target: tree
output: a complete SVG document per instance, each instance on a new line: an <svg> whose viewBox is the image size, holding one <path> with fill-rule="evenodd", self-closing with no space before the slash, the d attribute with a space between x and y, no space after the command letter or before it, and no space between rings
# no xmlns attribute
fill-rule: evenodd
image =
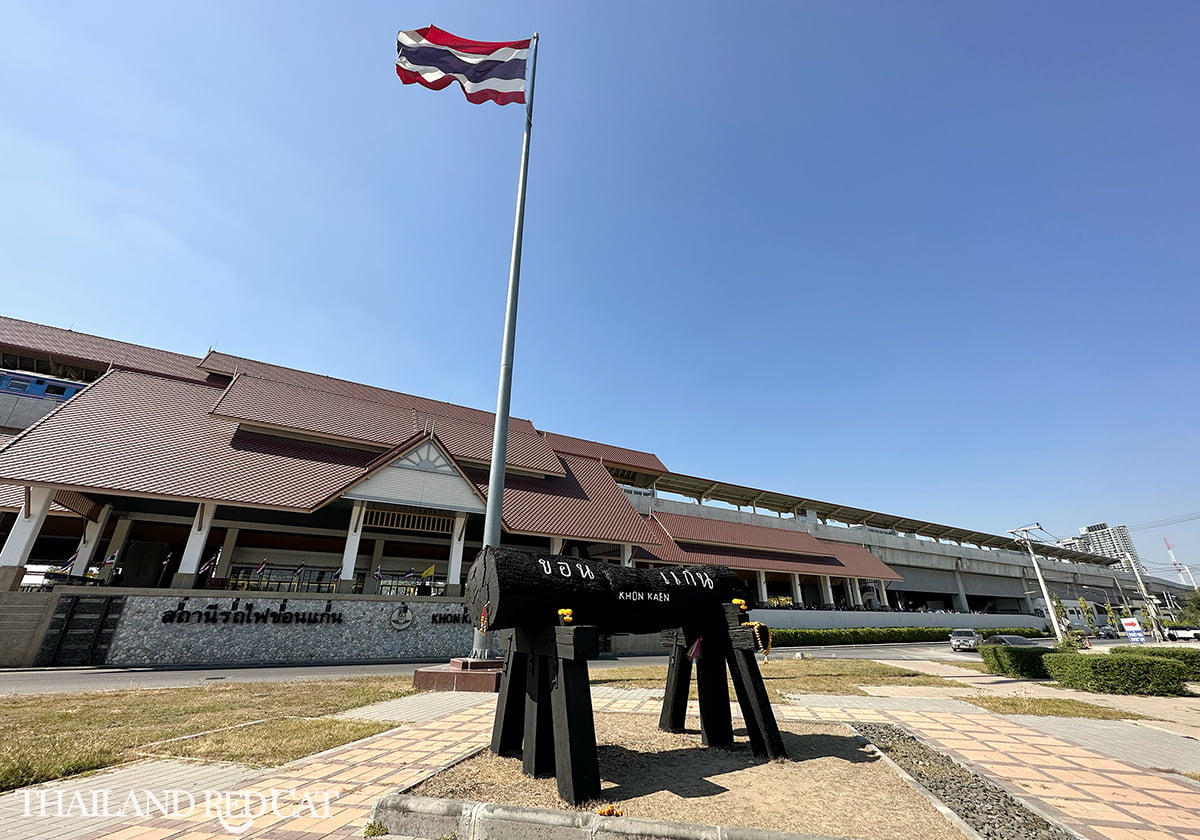
<svg viewBox="0 0 1200 840"><path fill-rule="evenodd" d="M1195 625L1200 625L1200 591L1195 590L1187 595L1183 601L1183 607L1180 616L1185 623Z"/></svg>
<svg viewBox="0 0 1200 840"><path fill-rule="evenodd" d="M1066 610L1061 600L1057 594L1051 594L1053 613L1059 627L1065 630L1068 626L1068 622L1066 618Z"/></svg>
<svg viewBox="0 0 1200 840"><path fill-rule="evenodd" d="M1089 630L1089 635L1095 635L1097 629L1091 604L1084 598L1080 596L1079 602L1082 612Z"/></svg>

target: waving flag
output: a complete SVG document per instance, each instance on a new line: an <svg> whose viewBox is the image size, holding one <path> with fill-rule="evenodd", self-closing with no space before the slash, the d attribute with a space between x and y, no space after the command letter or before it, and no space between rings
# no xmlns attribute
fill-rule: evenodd
<svg viewBox="0 0 1200 840"><path fill-rule="evenodd" d="M372 574L372 578L377 581L381 581L382 577L382 570L381 565L374 570Z"/></svg>
<svg viewBox="0 0 1200 840"><path fill-rule="evenodd" d="M115 564L118 554L117 552L112 552L103 562L101 568L102 568Z"/></svg>
<svg viewBox="0 0 1200 840"><path fill-rule="evenodd" d="M222 548L218 548L217 552L207 562L202 565L198 571L198 574L204 574L214 570L220 559Z"/></svg>
<svg viewBox="0 0 1200 840"><path fill-rule="evenodd" d="M500 105L525 102L526 63L530 46L530 39L510 42L481 42L464 39L433 26L416 30L399 32L397 38L396 73L405 84L420 84L431 89L440 90L455 82L459 83L469 101L475 104L492 101Z"/></svg>
<svg viewBox="0 0 1200 840"><path fill-rule="evenodd" d="M266 569L268 563L267 558L264 558L255 571L255 574L261 577Z"/></svg>
<svg viewBox="0 0 1200 840"><path fill-rule="evenodd" d="M77 557L77 552L72 555L58 568L61 573L69 573L71 572L75 561Z"/></svg>
<svg viewBox="0 0 1200 840"><path fill-rule="evenodd" d="M431 564L430 566L421 573L421 578L427 578L433 576L435 571L435 564Z"/></svg>

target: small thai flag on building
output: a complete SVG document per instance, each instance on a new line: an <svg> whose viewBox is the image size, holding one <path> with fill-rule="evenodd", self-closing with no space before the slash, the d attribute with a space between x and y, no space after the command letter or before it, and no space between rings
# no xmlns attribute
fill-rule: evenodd
<svg viewBox="0 0 1200 840"><path fill-rule="evenodd" d="M334 570L332 577L332 581L336 581L340 580L341 576L341 568L339 567Z"/></svg>
<svg viewBox="0 0 1200 840"><path fill-rule="evenodd" d="M261 576L266 569L268 563L267 558L264 558L255 571L255 575Z"/></svg>
<svg viewBox="0 0 1200 840"><path fill-rule="evenodd" d="M374 570L372 574L372 578L377 581L380 581L382 578L382 570L381 565Z"/></svg>
<svg viewBox="0 0 1200 840"><path fill-rule="evenodd" d="M72 555L58 568L61 573L70 573L77 557L77 552Z"/></svg>
<svg viewBox="0 0 1200 840"><path fill-rule="evenodd" d="M303 563L297 566L297 567L293 573L293 577L299 577L303 572L305 567Z"/></svg>
<svg viewBox="0 0 1200 840"><path fill-rule="evenodd" d="M168 552L162 563L162 566L165 567L169 565L172 559L173 555L171 552Z"/></svg>
<svg viewBox="0 0 1200 840"><path fill-rule="evenodd" d="M198 571L198 574L205 574L215 569L220 559L222 549L219 548L213 557L212 557L202 565Z"/></svg>
<svg viewBox="0 0 1200 840"><path fill-rule="evenodd" d="M460 84L468 101L478 105L490 100L500 105L525 102L526 64L531 43L530 39L510 42L481 42L464 39L433 26L416 30L399 32L397 38L396 73L405 84L418 84L434 90L441 90L456 82Z"/></svg>
<svg viewBox="0 0 1200 840"><path fill-rule="evenodd" d="M111 565L115 564L118 554L117 552L112 552L103 562L101 567L102 569Z"/></svg>
<svg viewBox="0 0 1200 840"><path fill-rule="evenodd" d="M416 577L417 575L414 568L410 566L410 568L405 573L403 577L406 579L411 579Z"/></svg>

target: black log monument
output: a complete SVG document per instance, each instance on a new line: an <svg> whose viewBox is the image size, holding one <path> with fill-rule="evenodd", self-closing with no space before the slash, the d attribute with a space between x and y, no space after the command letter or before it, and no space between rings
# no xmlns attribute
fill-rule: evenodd
<svg viewBox="0 0 1200 840"><path fill-rule="evenodd" d="M754 654L758 636L745 623L749 591L733 571L723 566L685 566L639 569L533 551L487 547L479 554L467 578L466 595L471 616L481 630L510 630L491 743L494 754L521 755L525 774L532 776L555 776L560 797L573 805L600 797L600 781L587 661L598 656L600 633L660 633L671 654L659 729L683 731L692 666L695 661L702 741L711 747L729 747L734 742L727 673L731 676L754 754L764 758L787 757Z"/></svg>

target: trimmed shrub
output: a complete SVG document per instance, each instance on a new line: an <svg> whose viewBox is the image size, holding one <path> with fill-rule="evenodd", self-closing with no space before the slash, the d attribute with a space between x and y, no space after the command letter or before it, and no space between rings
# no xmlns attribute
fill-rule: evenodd
<svg viewBox="0 0 1200 840"><path fill-rule="evenodd" d="M1043 658L1053 652L1050 648L1028 646L1012 647L1000 645L981 645L979 649L983 661L989 673L1022 678L1045 678L1049 676L1043 663Z"/></svg>
<svg viewBox="0 0 1200 840"><path fill-rule="evenodd" d="M1174 696L1185 694L1184 680L1188 669L1183 664L1163 657L1127 655L1118 656L1088 655L1073 653L1049 653L1043 660L1046 670L1053 679L1063 686L1102 693Z"/></svg>
<svg viewBox="0 0 1200 840"><path fill-rule="evenodd" d="M1185 680L1200 680L1200 650L1177 648L1156 647L1143 645L1125 645L1110 648L1109 654L1133 655L1169 658L1183 663L1186 669Z"/></svg>
<svg viewBox="0 0 1200 840"><path fill-rule="evenodd" d="M772 627L771 634L773 647L867 644L910 642L947 642L952 628L898 627L829 629L789 629ZM1043 631L1027 628L1002 628L980 630L986 636L997 634L1022 635L1033 638L1043 636Z"/></svg>

